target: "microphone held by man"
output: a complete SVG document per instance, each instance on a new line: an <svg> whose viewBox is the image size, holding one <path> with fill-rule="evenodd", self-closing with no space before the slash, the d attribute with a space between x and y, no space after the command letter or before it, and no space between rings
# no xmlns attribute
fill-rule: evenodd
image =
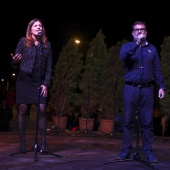
<svg viewBox="0 0 170 170"><path fill-rule="evenodd" d="M135 42L139 45L141 45L145 42L146 38L146 35L144 34L139 34L137 37L137 41Z"/></svg>

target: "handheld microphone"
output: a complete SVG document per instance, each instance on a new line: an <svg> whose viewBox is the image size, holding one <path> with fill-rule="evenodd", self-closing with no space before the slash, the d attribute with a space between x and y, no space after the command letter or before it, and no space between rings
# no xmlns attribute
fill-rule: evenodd
<svg viewBox="0 0 170 170"><path fill-rule="evenodd" d="M40 56L42 53L42 49L44 46L43 42L42 41L42 31L38 31L38 38L40 43L38 44Z"/></svg>
<svg viewBox="0 0 170 170"><path fill-rule="evenodd" d="M39 36L42 36L42 32L40 30L38 33Z"/></svg>
<svg viewBox="0 0 170 170"><path fill-rule="evenodd" d="M142 42L145 41L145 37L143 37L139 40Z"/></svg>
<svg viewBox="0 0 170 170"><path fill-rule="evenodd" d="M38 37L39 41L42 41L42 32L40 31L38 31Z"/></svg>

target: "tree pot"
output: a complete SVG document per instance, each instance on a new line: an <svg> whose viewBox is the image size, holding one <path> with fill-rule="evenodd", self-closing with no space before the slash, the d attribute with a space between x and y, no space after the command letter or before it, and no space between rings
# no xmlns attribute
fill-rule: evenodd
<svg viewBox="0 0 170 170"><path fill-rule="evenodd" d="M79 130L82 131L87 131L85 130L89 131L93 131L94 125L94 118L79 118Z"/></svg>

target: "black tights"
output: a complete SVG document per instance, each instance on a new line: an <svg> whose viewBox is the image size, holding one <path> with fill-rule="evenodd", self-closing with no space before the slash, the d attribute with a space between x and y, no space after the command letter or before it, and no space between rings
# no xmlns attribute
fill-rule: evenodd
<svg viewBox="0 0 170 170"><path fill-rule="evenodd" d="M21 146L20 146L21 148L19 149L24 150L25 148L26 143L25 136L26 125L27 117L28 105L26 104L20 104L18 107L18 123L20 138ZM39 116L38 127L40 132L41 138L41 149L45 151L46 147L46 127L47 129L46 124L47 126L46 121L46 104L40 104L39 106L39 110L37 109L38 114L39 112Z"/></svg>

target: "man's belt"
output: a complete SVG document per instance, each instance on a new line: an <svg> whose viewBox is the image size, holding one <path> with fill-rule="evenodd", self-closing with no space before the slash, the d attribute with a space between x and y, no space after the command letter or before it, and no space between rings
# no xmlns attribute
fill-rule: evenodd
<svg viewBox="0 0 170 170"><path fill-rule="evenodd" d="M141 83L137 84L139 83L134 83L125 81L125 84L135 87L144 88L149 87L153 85L155 84L153 82L145 83Z"/></svg>

